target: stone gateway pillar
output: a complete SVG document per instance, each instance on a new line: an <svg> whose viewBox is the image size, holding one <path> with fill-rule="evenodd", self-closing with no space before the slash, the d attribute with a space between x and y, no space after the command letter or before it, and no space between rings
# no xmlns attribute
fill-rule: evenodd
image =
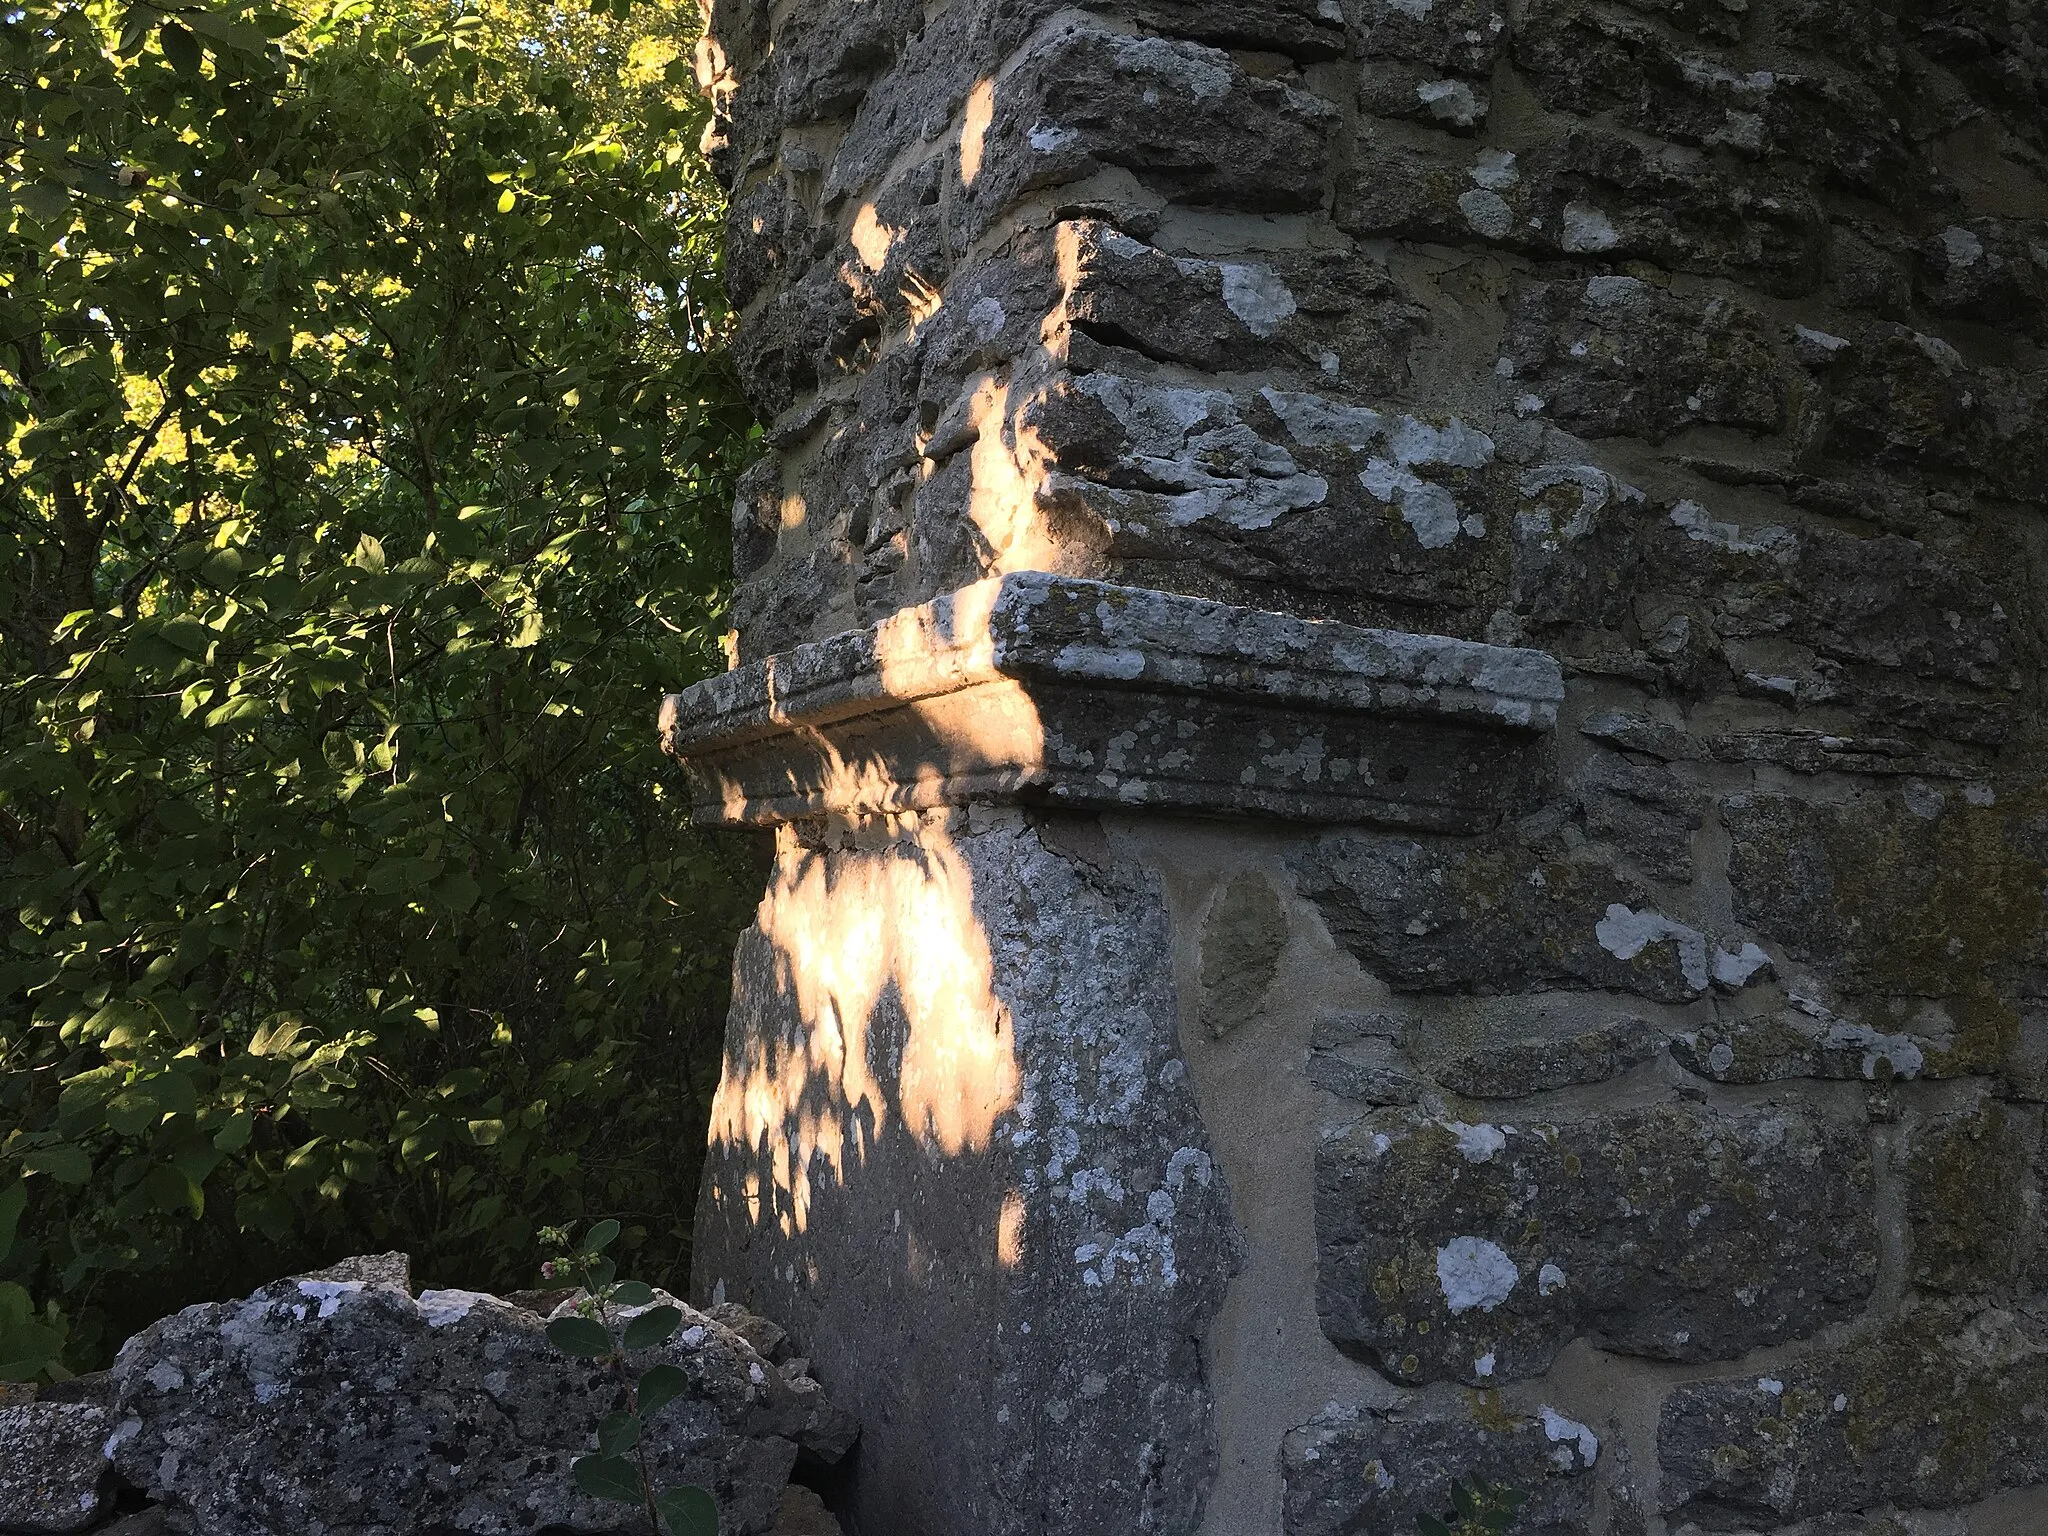
<svg viewBox="0 0 2048 1536"><path fill-rule="evenodd" d="M695 1290L773 1315L864 1430L842 1516L865 1536L1409 1536L1475 1481L1520 1495L1517 1536L1979 1536L2048 1531L2048 1257L2040 1206L2048 1012L2048 13L2015 0L715 0L700 61L731 206L726 281L743 314L737 357L772 444L735 507L737 665L667 701L664 739L690 767L700 822L773 826L779 855L755 924L744 934L697 1229Z"/></svg>

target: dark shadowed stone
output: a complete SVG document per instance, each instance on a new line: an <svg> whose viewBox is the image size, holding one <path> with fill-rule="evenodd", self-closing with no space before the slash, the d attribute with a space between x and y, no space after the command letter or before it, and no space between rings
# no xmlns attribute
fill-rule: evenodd
<svg viewBox="0 0 2048 1536"><path fill-rule="evenodd" d="M1371 1114L1318 1151L1316 1194L1320 1308L1328 1337L1405 1381L1459 1380L1476 1386L1540 1374L1570 1339L1584 1334L1613 1351L1682 1362L1721 1359L1800 1337L1854 1314L1871 1291L1878 1267L1871 1162L1863 1134L1791 1107L1719 1113L1684 1102L1561 1125L1470 1125L1392 1109Z"/></svg>
<svg viewBox="0 0 2048 1536"><path fill-rule="evenodd" d="M1665 1043L1664 1033L1641 1019L1623 1019L1569 1037L1533 1036L1468 1051L1435 1067L1433 1074L1438 1082L1455 1093L1474 1098L1507 1098L1576 1085L1603 1082L1654 1055Z"/></svg>
<svg viewBox="0 0 2048 1536"><path fill-rule="evenodd" d="M1547 1405L1534 1415L1509 1410L1494 1393L1454 1394L1437 1392L1416 1396L1386 1411L1335 1406L1286 1434L1282 1443L1284 1536L1407 1536L1418 1529L1418 1516L1442 1516L1452 1508L1451 1485L1478 1478L1528 1495L1511 1528L1516 1536L1592 1536L1597 1492L1593 1470L1603 1452L1600 1435Z"/></svg>
<svg viewBox="0 0 2048 1536"><path fill-rule="evenodd" d="M33 1401L0 1407L0 1531L52 1534L81 1531L101 1521L105 1512L104 1488L110 1471L101 1450L117 1420L99 1403Z"/></svg>
<svg viewBox="0 0 2048 1536"><path fill-rule="evenodd" d="M1662 1508L1674 1527L1688 1520L1709 1531L1738 1531L1887 1504L1919 1509L1959 1505L2048 1479L2048 1324L2029 1311L1929 1304L1853 1345L1739 1380L1681 1385L1665 1402L1658 1429Z"/></svg>
<svg viewBox="0 0 2048 1536"><path fill-rule="evenodd" d="M2033 1176L2042 1141L2040 1109L2003 1104L1988 1098L1969 1108L1927 1118L1914 1128L1907 1170L1913 1277L1917 1284L1943 1293L1989 1291L2014 1284L2040 1237L2039 1191Z"/></svg>
<svg viewBox="0 0 2048 1536"><path fill-rule="evenodd" d="M1681 1002L1703 994L1711 984L1712 945L1700 931L1655 910L1644 889L1608 867L1564 856L1563 851L1507 833L1484 839L1422 841L1395 836L1332 834L1299 858L1296 867L1299 890L1317 905L1331 931L1371 971L1401 991L1526 992L1571 983L1631 992L1660 1001Z"/></svg>
<svg viewBox="0 0 2048 1536"><path fill-rule="evenodd" d="M589 1533L616 1529L618 1510L573 1489L569 1463L592 1447L595 1424L616 1402L619 1386L608 1367L566 1357L547 1340L542 1317L490 1295L426 1290L417 1300L379 1275L401 1273L385 1257L355 1266L371 1279L306 1277L275 1282L244 1301L190 1307L130 1338L119 1356L107 1451L121 1477L170 1509L176 1527L213 1536L381 1536L426 1530L500 1536L544 1526ZM632 1357L637 1371L664 1359L681 1367L690 1382L685 1394L651 1420L641 1447L658 1486L692 1481L712 1491L728 1531L761 1536L770 1530L800 1447L833 1461L848 1449L857 1428L808 1378L781 1373L721 1323L686 1309L683 1328L666 1343Z"/></svg>
<svg viewBox="0 0 2048 1536"><path fill-rule="evenodd" d="M1785 419L1789 365L1776 355L1759 315L1719 298L1680 298L1626 275L1608 274L1582 282L1533 284L1522 292L1502 348L1519 384L1541 399L1543 414L1585 437L1631 435L1656 440L1697 422L1776 432Z"/></svg>

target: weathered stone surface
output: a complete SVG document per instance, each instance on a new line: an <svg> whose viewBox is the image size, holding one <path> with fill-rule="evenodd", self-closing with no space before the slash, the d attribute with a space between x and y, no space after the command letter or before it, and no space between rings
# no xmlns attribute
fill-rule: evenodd
<svg viewBox="0 0 2048 1536"><path fill-rule="evenodd" d="M1279 955L1289 936L1285 911L1269 882L1257 875L1244 875L1230 883L1214 902L1203 930L1201 983L1203 1024L1214 1035L1223 1036L1249 1019L1258 1007L1277 972Z"/></svg>
<svg viewBox="0 0 2048 1536"><path fill-rule="evenodd" d="M1484 839L1422 841L1390 835L1332 834L1299 858L1297 876L1301 892L1316 903L1332 933L1373 972L1403 991L1536 992L1565 982L1628 991L1661 1001L1683 1001L1703 994L1711 984L1714 946L1702 932L1657 911L1642 888L1611 868L1567 857L1563 850L1504 833Z"/></svg>
<svg viewBox="0 0 2048 1536"><path fill-rule="evenodd" d="M2018 1283L2041 1238L2040 1194L2035 1172L2042 1145L2041 1111L1986 1099L1973 1106L1930 1117L1914 1127L1906 1174L1914 1283L1929 1290L1948 1293L1998 1291Z"/></svg>
<svg viewBox="0 0 2048 1536"><path fill-rule="evenodd" d="M36 1533L65 1533L87 1529L103 1518L108 1468L101 1449L116 1423L103 1405L93 1402L31 1402L0 1406L0 1531Z"/></svg>
<svg viewBox="0 0 2048 1536"><path fill-rule="evenodd" d="M2019 1017L2003 987L2048 959L2048 848L2036 791L2004 794L1988 785L1944 787L1909 780L1898 790L1822 806L1774 793L1733 796L1722 802L1720 817L1730 836L1729 872L1737 916L1761 936L1820 967L1845 999L1858 1000L1851 1021L1877 1035L1912 1034L1924 1041L1925 1068L1934 1073L1995 1069L2016 1042Z"/></svg>
<svg viewBox="0 0 2048 1536"><path fill-rule="evenodd" d="M1789 368L1776 354L1759 315L1716 297L1682 299L1628 276L1608 273L1580 283L1531 283L1519 297L1502 354L1545 415L1583 436L1635 435L1655 441L1698 422L1774 433L1786 423Z"/></svg>
<svg viewBox="0 0 2048 1536"><path fill-rule="evenodd" d="M1454 1093L1473 1098L1508 1098L1565 1087L1603 1082L1656 1054L1665 1044L1664 1033L1643 1020L1630 1017L1570 1036L1532 1035L1466 1051L1434 1067L1436 1080Z"/></svg>
<svg viewBox="0 0 2048 1536"><path fill-rule="evenodd" d="M1877 1263L1870 1155L1860 1129L1839 1127L1794 1106L1724 1113L1676 1103L1561 1125L1468 1125L1392 1109L1371 1115L1318 1150L1316 1194L1320 1305L1326 1333L1343 1347L1366 1352L1399 1380L1487 1384L1540 1374L1569 1340L1582 1334L1614 1351L1683 1362L1716 1359L1806 1336L1855 1314L1874 1285Z"/></svg>
<svg viewBox="0 0 2048 1536"><path fill-rule="evenodd" d="M1663 1510L1674 1525L1688 1520L1709 1531L1736 1531L1889 1504L1915 1510L1961 1504L2048 1479L2048 1328L2030 1311L1993 1308L1974 1313L1951 1306L1923 1306L1855 1345L1741 1380L1680 1386L1666 1400L1658 1430Z"/></svg>
<svg viewBox="0 0 2048 1536"><path fill-rule="evenodd" d="M786 829L769 891L736 956L734 1005L696 1228L696 1292L775 1314L831 1392L863 1421L858 1519L880 1530L1018 1536L1043 1529L1193 1529L1216 1461L1212 1408L1199 1347L1240 1254L1182 1056L1167 918L1155 877L1074 830L979 810L864 822L842 834Z"/></svg>
<svg viewBox="0 0 2048 1536"><path fill-rule="evenodd" d="M1492 1393L1419 1395L1385 1412L1336 1406L1287 1433L1281 1445L1284 1476L1283 1529L1287 1536L1347 1536L1367 1532L1407 1533L1416 1530L1418 1515L1443 1516L1452 1509L1451 1484L1476 1478L1529 1495L1512 1528L1529 1536L1588 1536L1595 1528L1597 1487L1592 1473L1603 1451L1599 1433L1546 1404L1536 1413L1513 1412Z"/></svg>
<svg viewBox="0 0 2048 1536"><path fill-rule="evenodd" d="M1525 791L1536 765L1499 738L1528 740L1554 723L1555 662L1538 652L1309 622L1150 591L1022 572L983 583L884 622L714 677L664 702L663 738L694 774L696 815L705 822L769 822L828 811L893 811L999 797L1124 807L1143 805L1452 827L1495 822Z"/></svg>
<svg viewBox="0 0 2048 1536"><path fill-rule="evenodd" d="M579 1494L569 1479L570 1460L592 1447L596 1420L615 1405L618 1385L602 1366L567 1358L546 1341L542 1316L492 1296L460 1291L405 1292L388 1263L370 1262L365 1279L309 1277L276 1281L243 1301L191 1307L129 1339L118 1359L106 1452L121 1477L167 1507L175 1527L214 1536L308 1536L443 1531L492 1536L548 1526L600 1533L618 1526L618 1508ZM799 1448L836 1460L850 1446L857 1427L807 1377L778 1370L722 1324L686 1310L685 1325L668 1343L633 1358L637 1370L665 1358L684 1369L691 1389L651 1421L641 1446L658 1483L694 1482L711 1489L729 1531L764 1534L772 1528Z"/></svg>

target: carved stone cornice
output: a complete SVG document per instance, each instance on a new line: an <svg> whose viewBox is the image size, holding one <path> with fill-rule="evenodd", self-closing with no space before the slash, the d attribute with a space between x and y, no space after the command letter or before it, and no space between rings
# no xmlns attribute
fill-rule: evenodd
<svg viewBox="0 0 2048 1536"><path fill-rule="evenodd" d="M1553 728L1563 689L1559 663L1543 652L1308 620L1163 592L1024 571L990 579L857 630L746 664L665 699L660 720L664 746L689 767L698 824L763 824L822 814L900 811L987 800L1403 825L1423 830L1474 831L1493 825L1526 794L1541 762L1534 741Z"/></svg>

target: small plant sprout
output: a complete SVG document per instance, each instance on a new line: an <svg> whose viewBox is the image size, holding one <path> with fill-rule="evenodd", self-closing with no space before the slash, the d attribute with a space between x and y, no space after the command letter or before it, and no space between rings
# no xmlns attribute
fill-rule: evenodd
<svg viewBox="0 0 2048 1536"><path fill-rule="evenodd" d="M1510 1531L1517 1513L1529 1496L1525 1492L1490 1483L1475 1475L1467 1483L1453 1479L1451 1495L1454 1508L1440 1517L1418 1515L1418 1526L1421 1536L1503 1536Z"/></svg>
<svg viewBox="0 0 2048 1536"><path fill-rule="evenodd" d="M663 1361L636 1375L629 1363L630 1354L662 1344L678 1330L684 1317L679 1307L655 1304L655 1292L643 1282L617 1279L615 1263L604 1252L621 1234L618 1222L606 1219L589 1228L575 1256L543 1264L543 1276L582 1287L584 1294L573 1314L556 1318L546 1326L550 1343L567 1355L596 1362L621 1384L623 1406L605 1414L596 1425L597 1452L576 1457L571 1469L576 1487L590 1496L638 1507L644 1513L650 1536L719 1536L718 1510L710 1492L696 1485L655 1488L643 1443L645 1426L688 1387L688 1378L678 1366ZM613 1322L613 1309L633 1315ZM566 1243L566 1233L544 1233Z"/></svg>

